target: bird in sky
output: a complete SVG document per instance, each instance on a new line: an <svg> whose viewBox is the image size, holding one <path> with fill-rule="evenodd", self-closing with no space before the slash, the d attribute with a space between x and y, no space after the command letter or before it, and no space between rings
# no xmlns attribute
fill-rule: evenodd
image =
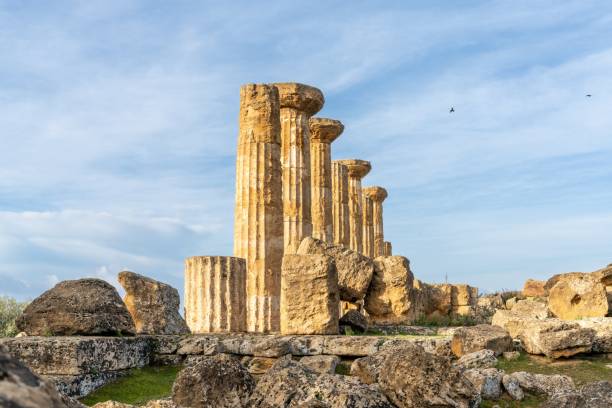
<svg viewBox="0 0 612 408"><path fill-rule="evenodd" d="M587 94L587 95L585 96L589 98L593 96L591 94Z"/></svg>
<svg viewBox="0 0 612 408"><path fill-rule="evenodd" d="M455 111L454 107L451 107L449 111L449 113L451 113L455 112Z"/></svg>

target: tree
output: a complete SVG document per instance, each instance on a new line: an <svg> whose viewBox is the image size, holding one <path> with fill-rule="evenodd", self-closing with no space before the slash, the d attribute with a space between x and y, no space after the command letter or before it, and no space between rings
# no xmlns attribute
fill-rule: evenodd
<svg viewBox="0 0 612 408"><path fill-rule="evenodd" d="M17 334L17 330L15 323L16 318L20 315L27 305L28 302L19 302L13 298L6 296L0 296L0 337L12 337Z"/></svg>

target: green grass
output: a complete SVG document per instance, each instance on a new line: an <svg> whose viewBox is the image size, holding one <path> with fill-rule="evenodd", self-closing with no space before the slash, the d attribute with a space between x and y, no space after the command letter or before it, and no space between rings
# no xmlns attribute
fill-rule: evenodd
<svg viewBox="0 0 612 408"><path fill-rule="evenodd" d="M551 375L556 374L566 375L572 378L577 386L579 386L590 382L604 380L612 380L612 369L606 367L607 364L611 364L612 362L603 356L590 355L567 359L552 360L541 356L531 356L522 352L519 358L511 361L501 358L498 361L497 368L501 369L508 373L519 371Z"/></svg>
<svg viewBox="0 0 612 408"><path fill-rule="evenodd" d="M501 408L533 408L538 407L546 400L546 396L541 396L525 395L525 397L522 401L518 401L514 400L510 397L508 395L504 395L503 397L496 401L485 400L480 404L480 408L491 408L497 405Z"/></svg>
<svg viewBox="0 0 612 408"><path fill-rule="evenodd" d="M415 326L436 327L444 327L467 326L473 326L479 324L473 317L469 316L456 315L440 316L429 316L421 315L421 316L411 323L411 324Z"/></svg>
<svg viewBox="0 0 612 408"><path fill-rule="evenodd" d="M350 369L352 362L353 361L341 361L341 362L337 364L335 371L336 375L337 374L348 376L350 375Z"/></svg>
<svg viewBox="0 0 612 408"><path fill-rule="evenodd" d="M81 400L84 405L91 406L97 403L112 400L129 404L138 405L144 404L148 401L163 398L170 396L173 383L181 367L169 366L167 367L149 367L131 370L128 375L106 385L93 392Z"/></svg>

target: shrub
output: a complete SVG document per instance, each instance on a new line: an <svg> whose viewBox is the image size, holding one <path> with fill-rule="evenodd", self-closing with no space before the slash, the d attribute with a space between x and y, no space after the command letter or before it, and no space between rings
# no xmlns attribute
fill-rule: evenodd
<svg viewBox="0 0 612 408"><path fill-rule="evenodd" d="M19 302L13 298L6 296L0 296L0 337L14 337L18 332L15 323L16 318L20 315L27 305L27 302Z"/></svg>

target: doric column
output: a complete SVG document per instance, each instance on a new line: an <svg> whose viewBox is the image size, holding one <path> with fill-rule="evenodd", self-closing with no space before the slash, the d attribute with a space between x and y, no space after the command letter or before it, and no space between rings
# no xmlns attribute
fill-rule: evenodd
<svg viewBox="0 0 612 408"><path fill-rule="evenodd" d="M240 94L239 130L236 173L236 196L234 234L234 256L246 259L247 271L246 284L247 330L254 332L278 331L280 327L280 277L284 243L283 233L282 178L280 155L281 149L279 116L280 112L280 102L277 88L271 85L259 84L249 84L241 87Z"/></svg>
<svg viewBox="0 0 612 408"><path fill-rule="evenodd" d="M195 256L185 259L185 292L184 296L185 308L185 319L192 333L227 332L241 332L246 330L246 284L246 261L241 258L217 256Z"/></svg>
<svg viewBox="0 0 612 408"><path fill-rule="evenodd" d="M337 161L332 161L332 206L333 232L334 244L343 246L349 249L350 245L349 196L348 168L344 165Z"/></svg>
<svg viewBox="0 0 612 408"><path fill-rule="evenodd" d="M333 244L332 188L331 149L331 143L342 133L344 126L340 121L331 119L312 117L309 122L310 124L311 142L310 146L311 164L311 205L312 227L312 237Z"/></svg>
<svg viewBox="0 0 612 408"><path fill-rule="evenodd" d="M349 203L350 249L363 253L363 239L362 232L363 228L362 215L362 194L361 181L364 176L368 174L371 169L371 164L367 161L355 159L339 160L339 162L347 167L349 179Z"/></svg>
<svg viewBox="0 0 612 408"><path fill-rule="evenodd" d="M374 257L374 237L373 214L373 202L371 198L362 190L362 237L362 253L366 256L372 258Z"/></svg>
<svg viewBox="0 0 612 408"><path fill-rule="evenodd" d="M385 241L384 242L384 256L392 256L392 246L391 242Z"/></svg>
<svg viewBox="0 0 612 408"><path fill-rule="evenodd" d="M376 257L386 255L384 246L383 213L383 208L382 203L387 198L388 194L384 188L377 186L373 186L371 187L364 188L364 194L372 200L373 218L374 253L373 257Z"/></svg>
<svg viewBox="0 0 612 408"><path fill-rule="evenodd" d="M284 230L284 254L295 254L303 237L312 236L311 205L311 174L309 118L322 108L324 101L323 93L316 88L298 83L277 83L273 85L279 90L280 106L282 183Z"/></svg>

